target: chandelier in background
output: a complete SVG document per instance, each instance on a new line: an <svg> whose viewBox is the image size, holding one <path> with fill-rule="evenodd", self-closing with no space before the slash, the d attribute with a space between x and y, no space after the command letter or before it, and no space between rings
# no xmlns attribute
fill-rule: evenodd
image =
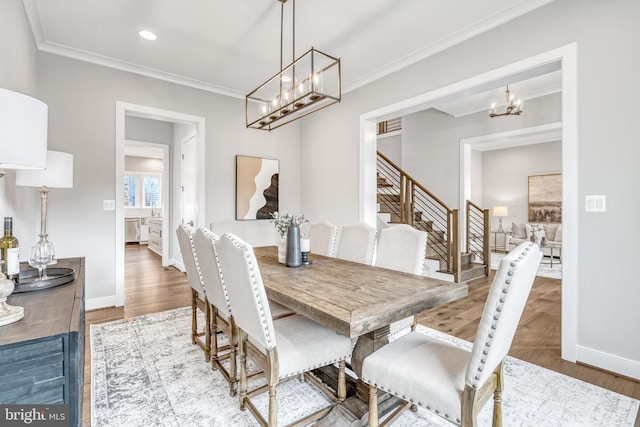
<svg viewBox="0 0 640 427"><path fill-rule="evenodd" d="M494 117L510 115L520 115L523 110L522 105L522 101L518 99L512 94L510 94L509 88L507 85L506 94L506 110L502 113L497 113L497 107L496 102L492 103L489 116Z"/></svg>
<svg viewBox="0 0 640 427"><path fill-rule="evenodd" d="M312 48L287 66L283 68L283 37L284 5L288 0L276 0L281 2L281 18L280 71L246 96L245 108L246 112L246 127L270 131L335 103L340 102L341 98L341 78L340 59L331 56ZM293 0L292 49L292 58L295 58L295 0Z"/></svg>

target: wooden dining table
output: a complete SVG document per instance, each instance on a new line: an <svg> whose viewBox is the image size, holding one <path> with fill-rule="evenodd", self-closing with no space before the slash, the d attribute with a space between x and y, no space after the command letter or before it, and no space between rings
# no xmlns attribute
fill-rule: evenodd
<svg viewBox="0 0 640 427"><path fill-rule="evenodd" d="M357 340L351 359L352 370L360 377L363 359L388 343L390 324L430 309L466 296L468 292L467 283L456 283L313 254L309 255L310 264L297 267L289 267L278 262L277 247L255 247L254 249L268 298L281 304L343 335ZM359 387L360 399L364 398L365 388Z"/></svg>

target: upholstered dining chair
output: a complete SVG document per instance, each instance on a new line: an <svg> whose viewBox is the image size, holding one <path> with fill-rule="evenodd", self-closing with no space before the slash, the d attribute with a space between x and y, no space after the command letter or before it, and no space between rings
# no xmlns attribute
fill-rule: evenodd
<svg viewBox="0 0 640 427"><path fill-rule="evenodd" d="M214 244L219 238L215 233L204 227L199 227L193 235L193 240L197 263L199 267L203 286L206 294L210 312L211 338L211 356L212 368L215 370L219 369L230 386L230 392L233 397L236 393L237 376L236 361L237 338L226 290L215 253ZM282 318L296 313L273 301L269 301L272 315L275 319ZM218 330L226 335L229 343L223 346L218 346L217 334ZM229 369L227 370L222 362L229 359Z"/></svg>
<svg viewBox="0 0 640 427"><path fill-rule="evenodd" d="M471 350L460 348L448 342L413 331L384 346L364 359L362 371L362 380L369 385L369 426L378 427L377 389L381 389L407 402L387 419L392 420L411 404L423 407L456 425L476 427L478 414L492 393L494 399L493 426L502 426L503 361L510 347L533 282L542 255L538 246L530 241L518 246L503 258L495 275L482 315L474 343Z"/></svg>
<svg viewBox="0 0 640 427"><path fill-rule="evenodd" d="M210 313L208 307L209 306L203 286L199 268L195 255L193 243L193 232L192 227L186 224L180 224L176 230L179 246L187 276L191 289L192 327L192 343L196 344L204 350L206 362L210 361L211 339ZM198 330L197 310L202 311L205 315L205 326L204 331L200 332ZM204 342L200 337L205 336Z"/></svg>
<svg viewBox="0 0 640 427"><path fill-rule="evenodd" d="M272 320L264 286L257 261L251 246L232 234L226 234L214 243L239 337L240 373L240 406L242 410L248 408L261 425L273 427L277 426L276 403L276 386L287 379L294 378L302 374L334 400L343 401L346 394L345 361L351 352L351 340L299 314L276 320ZM337 397L307 371L336 363L339 365ZM247 383L247 357L256 363L265 373L267 384L249 391ZM269 391L268 421L261 415L252 402L251 398L266 391ZM323 416L331 410L330 406L298 420L295 425L305 425Z"/></svg>
<svg viewBox="0 0 640 427"><path fill-rule="evenodd" d="M326 220L321 221L310 224L309 233L310 245L311 253L331 257L335 257L335 250L338 226Z"/></svg>
<svg viewBox="0 0 640 427"><path fill-rule="evenodd" d="M377 245L375 264L376 266L412 274L422 275L424 267L428 234L426 232L418 230L406 224L398 224L381 230ZM402 333L415 328L414 316L395 322L390 325L390 336L395 337Z"/></svg>
<svg viewBox="0 0 640 427"><path fill-rule="evenodd" d="M344 260L356 262L369 265L372 265L374 256L377 230L373 227L361 222L357 224L344 226L342 228L339 240L336 257Z"/></svg>
<svg viewBox="0 0 640 427"><path fill-rule="evenodd" d="M236 353L237 339L226 293L220 273L214 249L214 242L218 237L208 229L201 227L193 234L193 240L196 257L200 270L203 286L205 290L210 311L211 345L211 363L214 370L220 370L230 387L231 396L236 396L237 373L236 364ZM218 330L228 337L228 345L218 346ZM227 370L222 362L229 359L229 369Z"/></svg>

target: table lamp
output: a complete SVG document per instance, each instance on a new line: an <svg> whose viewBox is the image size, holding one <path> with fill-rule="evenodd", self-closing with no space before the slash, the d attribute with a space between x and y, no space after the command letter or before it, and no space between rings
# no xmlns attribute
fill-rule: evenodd
<svg viewBox="0 0 640 427"><path fill-rule="evenodd" d="M0 169L40 169L46 166L47 133L48 109L47 105L41 101L26 95L6 89L0 87ZM17 306L11 306L5 302L14 289L14 283L0 274L0 326L10 324L24 318L24 308Z"/></svg>
<svg viewBox="0 0 640 427"><path fill-rule="evenodd" d="M504 233L503 227L502 224L503 217L509 216L508 215L508 207L506 206L495 206L493 209L493 216L498 217L499 221L499 226L497 232Z"/></svg>
<svg viewBox="0 0 640 427"><path fill-rule="evenodd" d="M49 188L73 188L73 155L68 153L47 150L47 164L46 169L38 170L20 170L16 172L16 185L21 186L25 186L40 187L41 199L41 227L40 238L36 245L43 246L48 245L51 249L53 259L51 263L55 263L55 254L53 250L53 245L48 241L46 228L47 214L47 203Z"/></svg>

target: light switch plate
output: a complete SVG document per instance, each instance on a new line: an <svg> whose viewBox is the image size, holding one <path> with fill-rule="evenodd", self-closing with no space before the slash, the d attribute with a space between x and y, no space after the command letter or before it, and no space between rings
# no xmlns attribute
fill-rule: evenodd
<svg viewBox="0 0 640 427"><path fill-rule="evenodd" d="M115 200L103 200L103 210L107 211L111 211L115 210Z"/></svg>
<svg viewBox="0 0 640 427"><path fill-rule="evenodd" d="M585 212L606 212L606 195L590 195L585 197Z"/></svg>

